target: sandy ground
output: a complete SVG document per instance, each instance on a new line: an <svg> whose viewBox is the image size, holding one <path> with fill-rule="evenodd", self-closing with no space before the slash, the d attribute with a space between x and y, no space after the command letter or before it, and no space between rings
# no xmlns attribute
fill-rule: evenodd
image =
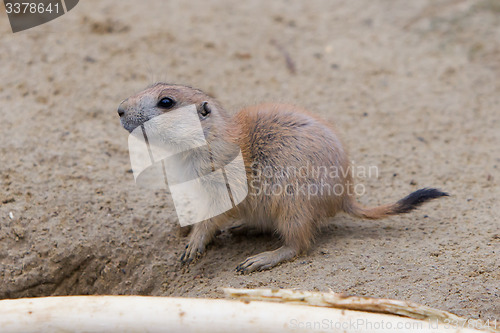
<svg viewBox="0 0 500 333"><path fill-rule="evenodd" d="M108 1L84 0L68 14L52 22L24 32L12 34L4 10L0 15L0 117L1 129L0 202L0 298L77 294L129 294L222 297L221 287L266 287L329 291L410 300L463 315L485 319L500 319L500 190L500 4L497 0L409 1L199 1ZM173 207L165 193L139 188L134 183L127 148L127 132L121 128L116 111L120 101L157 80L194 85L214 95L231 111L260 101L284 101L306 107L338 127L356 165L378 167L379 175L357 179L367 191L359 200L365 204L376 205L393 201L423 186L436 186L449 192L452 196L431 203L411 214L374 222L358 220L342 214L331 220L308 253L268 271L243 276L234 271L237 264L252 254L278 247L279 241L271 236L244 237L222 232L201 260L185 268L177 261L187 240L179 229Z"/></svg>

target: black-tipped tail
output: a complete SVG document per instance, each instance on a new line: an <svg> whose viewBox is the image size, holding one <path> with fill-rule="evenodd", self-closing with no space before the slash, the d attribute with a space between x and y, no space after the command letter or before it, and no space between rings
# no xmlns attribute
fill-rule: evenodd
<svg viewBox="0 0 500 333"><path fill-rule="evenodd" d="M407 213L415 209L424 203L433 199L445 196L449 196L448 193L439 190L434 188L422 188L412 193L400 200L396 202L392 210L391 215Z"/></svg>
<svg viewBox="0 0 500 333"><path fill-rule="evenodd" d="M423 188L412 193L395 203L374 207L362 207L352 196L347 198L346 203L344 207L344 211L354 216L366 219L379 219L394 215L407 213L415 209L424 203L430 200L448 195L448 194L437 189L431 188Z"/></svg>

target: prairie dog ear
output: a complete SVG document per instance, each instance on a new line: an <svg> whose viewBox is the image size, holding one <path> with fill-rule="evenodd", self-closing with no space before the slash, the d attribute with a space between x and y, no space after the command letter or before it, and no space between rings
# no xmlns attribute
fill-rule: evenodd
<svg viewBox="0 0 500 333"><path fill-rule="evenodd" d="M208 102L207 101L203 101L198 107L198 113L204 118L208 117L211 113L212 112L212 108Z"/></svg>

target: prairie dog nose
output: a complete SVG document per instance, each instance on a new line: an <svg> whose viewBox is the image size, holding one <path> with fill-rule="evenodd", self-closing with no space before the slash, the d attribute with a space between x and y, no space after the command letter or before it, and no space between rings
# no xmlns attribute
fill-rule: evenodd
<svg viewBox="0 0 500 333"><path fill-rule="evenodd" d="M117 111L119 116L122 117L126 114L127 107L127 103L129 99L128 98L124 100L120 103L120 104Z"/></svg>
<svg viewBox="0 0 500 333"><path fill-rule="evenodd" d="M120 105L117 112L118 112L118 114L121 118L125 113L125 109L121 106L123 105Z"/></svg>

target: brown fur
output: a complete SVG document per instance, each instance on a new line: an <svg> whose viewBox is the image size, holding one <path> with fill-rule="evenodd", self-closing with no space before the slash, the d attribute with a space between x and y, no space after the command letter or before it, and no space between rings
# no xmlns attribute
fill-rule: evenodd
<svg viewBox="0 0 500 333"><path fill-rule="evenodd" d="M368 219L377 219L410 211L427 200L447 195L437 190L427 189L417 191L396 203L372 208L362 207L353 196L347 194L347 189L353 190L353 180L350 172L332 178L326 173L308 173L307 168L317 169L335 167L339 170L349 170L350 163L348 155L333 128L328 124L296 106L284 104L263 104L245 108L232 117L228 117L222 107L212 98L200 91L189 87L159 83L124 101L120 106L119 111L123 124L128 130L163 112L150 104L167 95L178 101L178 107L195 103L199 107L207 101L213 112L205 121L205 136L216 159L225 156L228 144L237 144L241 149L247 174L249 190L248 197L235 208L215 218L195 224L191 232L189 242L181 258L182 262L190 262L201 254L220 228L228 224L232 218L242 219L245 224L261 230L275 232L282 238L283 246L274 251L264 252L249 258L238 266L239 271L248 272L270 268L283 261L291 259L311 246L320 223L342 211L357 217ZM341 186L344 190L344 194L320 193L305 196L303 188L319 188L320 185ZM267 185L282 192L263 192ZM215 204L218 198L213 198Z"/></svg>

